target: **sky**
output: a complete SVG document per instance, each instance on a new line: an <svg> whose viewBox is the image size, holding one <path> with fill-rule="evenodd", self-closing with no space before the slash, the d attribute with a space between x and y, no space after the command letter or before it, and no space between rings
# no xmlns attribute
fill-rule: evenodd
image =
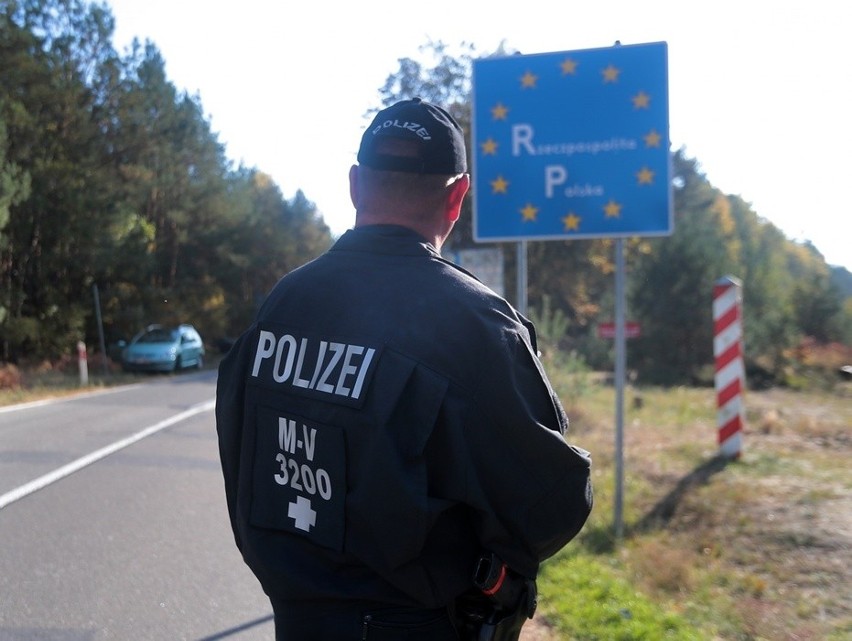
<svg viewBox="0 0 852 641"><path fill-rule="evenodd" d="M852 107L852 38L852 3L833 0L763 0L604 0L444 1L399 4L376 0L285 2L268 0L107 0L116 20L115 47L122 53L133 38L152 41L164 56L168 78L180 90L199 96L204 112L230 160L269 174L289 199L300 188L336 235L348 229L354 220L347 179L370 110L380 106L378 90L399 68L399 58L418 58L420 47L434 40L455 47L467 42L484 55L503 44L525 55L657 42L668 43L669 131L672 151L683 147L714 187L749 202L753 210L795 240L812 242L830 264L852 269L852 159Z"/></svg>

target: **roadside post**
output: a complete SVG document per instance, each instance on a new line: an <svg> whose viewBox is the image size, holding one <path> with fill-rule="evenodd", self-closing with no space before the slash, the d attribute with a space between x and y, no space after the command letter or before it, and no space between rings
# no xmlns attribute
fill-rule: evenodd
<svg viewBox="0 0 852 641"><path fill-rule="evenodd" d="M714 283L713 298L715 379L715 388L717 403L717 419L718 441L721 455L727 458L740 458L742 447L742 433L744 425L744 411L743 394L745 390L745 376L742 343L743 334L741 306L742 300L742 282L732 276L725 276Z"/></svg>
<svg viewBox="0 0 852 641"><path fill-rule="evenodd" d="M669 235L673 232L671 169L668 110L667 44L653 43L527 55L482 58L473 62L472 156L473 196L473 235L475 242L518 242L518 310L526 310L526 248L529 240L615 239L615 315L614 319L616 399L615 436L616 477L614 527L616 539L622 536L623 446L623 396L625 372L625 293L624 238Z"/></svg>
<svg viewBox="0 0 852 641"><path fill-rule="evenodd" d="M80 385L84 387L88 385L89 380L88 376L87 349L85 344L82 340L77 342L78 365L79 369Z"/></svg>

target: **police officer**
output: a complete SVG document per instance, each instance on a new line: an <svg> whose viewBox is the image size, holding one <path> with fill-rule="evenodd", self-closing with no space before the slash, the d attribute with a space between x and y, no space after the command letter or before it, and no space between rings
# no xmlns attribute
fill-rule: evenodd
<svg viewBox="0 0 852 641"><path fill-rule="evenodd" d="M357 163L348 175L356 222L324 255L281 278L250 326L220 365L216 410L217 428L228 507L236 544L273 604L277 640L456 640L471 632L465 626L488 616L468 608L471 595L494 594L506 576L532 585L541 561L556 552L579 532L592 506L588 454L563 440L568 420L539 362L533 325L470 274L441 258L440 250L458 218L469 184L463 131L446 110L419 99L401 101L379 112L362 137Z"/></svg>

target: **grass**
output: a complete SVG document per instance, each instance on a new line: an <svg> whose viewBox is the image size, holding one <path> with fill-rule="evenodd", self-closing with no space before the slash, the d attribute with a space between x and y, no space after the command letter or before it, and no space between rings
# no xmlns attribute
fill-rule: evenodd
<svg viewBox="0 0 852 641"><path fill-rule="evenodd" d="M0 363L0 407L8 405L23 403L87 392L97 391L102 389L152 380L153 377L169 375L160 373L135 373L123 372L119 364L109 359L106 363L99 359L90 357L88 363L88 384L82 385L80 377L79 368L76 362L68 360L58 364L50 364L46 363L17 368ZM221 359L221 354L208 352L205 358L204 370L216 369Z"/></svg>
<svg viewBox="0 0 852 641"><path fill-rule="evenodd" d="M679 388L630 388L625 397L625 433L624 538L616 541L613 531L615 393L612 387L569 366L549 370L572 421L569 440L593 452L596 502L591 518L577 539L544 565L539 580L540 603L536 621L545 623L552 639L571 641L697 640L765 641L836 641L852 638L852 472L848 463L852 446L852 390L840 386L832 392L800 392L778 389L745 394L746 424L742 457L733 463L716 458L715 399L713 389ZM78 391L75 376L47 372L27 375L27 389L0 391L0 405ZM142 377L116 373L104 378L93 372L91 388L138 381Z"/></svg>
<svg viewBox="0 0 852 641"><path fill-rule="evenodd" d="M30 372L23 375L21 383L12 387L0 388L0 406L30 402L53 397L67 396L83 392L93 391L107 387L130 383L135 380L130 375L118 374L106 376L90 375L88 385L83 386L79 381L79 377L64 372L51 371L34 374Z"/></svg>
<svg viewBox="0 0 852 641"><path fill-rule="evenodd" d="M692 627L685 618L672 609L660 608L658 603L649 596L636 589L629 579L599 559L584 554L574 555L564 554L548 564L539 580L539 587L542 593L550 596L546 602L547 613L553 630L562 638L605 641L635 639L703 639L701 632Z"/></svg>
<svg viewBox="0 0 852 641"><path fill-rule="evenodd" d="M809 393L778 390L745 394L747 413L742 456L735 462L717 458L714 390L631 388L625 395L625 433L624 538L616 541L613 532L615 392L611 386L597 384L565 403L572 421L569 440L593 452L596 504L589 522L576 540L544 565L540 581L540 615L546 619L554 639L586 640L836 640L852 638L852 472L848 464L852 442L852 395L849 388ZM551 376L558 393L577 387L557 370Z"/></svg>

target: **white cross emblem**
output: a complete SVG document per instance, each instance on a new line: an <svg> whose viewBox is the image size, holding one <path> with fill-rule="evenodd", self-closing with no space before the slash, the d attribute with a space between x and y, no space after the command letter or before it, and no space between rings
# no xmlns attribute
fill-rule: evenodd
<svg viewBox="0 0 852 641"><path fill-rule="evenodd" d="M315 526L317 513L312 509L310 500L299 495L295 503L289 503L288 508L288 517L294 519L296 528L304 531L309 532L311 527Z"/></svg>

